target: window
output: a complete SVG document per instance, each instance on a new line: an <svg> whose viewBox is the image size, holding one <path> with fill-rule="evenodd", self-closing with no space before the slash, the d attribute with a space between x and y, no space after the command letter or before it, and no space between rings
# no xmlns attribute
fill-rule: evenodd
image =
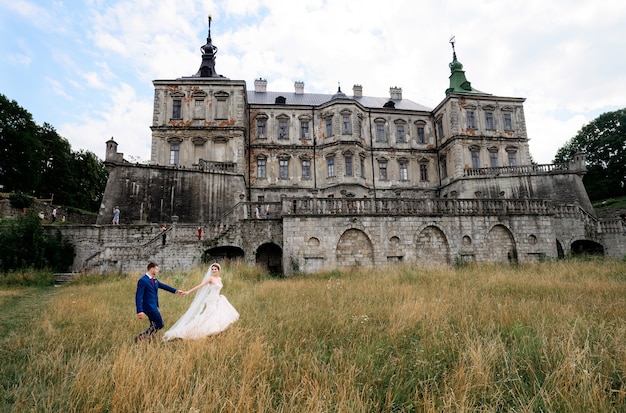
<svg viewBox="0 0 626 413"><path fill-rule="evenodd" d="M365 178L365 161L364 157L361 157L360 160L360 173L361 178Z"/></svg>
<svg viewBox="0 0 626 413"><path fill-rule="evenodd" d="M471 153L472 168L480 168L480 163L479 154L478 150L472 150Z"/></svg>
<svg viewBox="0 0 626 413"><path fill-rule="evenodd" d="M180 152L179 144L171 144L170 147L170 164L174 165L178 165L179 163L179 150Z"/></svg>
<svg viewBox="0 0 626 413"><path fill-rule="evenodd" d="M386 181L387 179L387 161L379 161L379 179L382 181Z"/></svg>
<svg viewBox="0 0 626 413"><path fill-rule="evenodd" d="M279 139L287 139L289 138L288 133L288 123L286 119L280 119L279 122Z"/></svg>
<svg viewBox="0 0 626 413"><path fill-rule="evenodd" d="M346 156L344 157L345 169L345 176L353 176L353 169L352 160L352 156Z"/></svg>
<svg viewBox="0 0 626 413"><path fill-rule="evenodd" d="M490 151L490 166L493 168L498 167L498 156L497 152L494 151Z"/></svg>
<svg viewBox="0 0 626 413"><path fill-rule="evenodd" d="M194 108L194 118L197 119L203 119L204 117L204 108L205 110L204 104L204 100L200 99L195 99Z"/></svg>
<svg viewBox="0 0 626 413"><path fill-rule="evenodd" d="M258 195L257 198L257 202L260 203L264 203L265 199L265 196L263 195Z"/></svg>
<svg viewBox="0 0 626 413"><path fill-rule="evenodd" d="M509 166L515 166L517 165L516 156L516 152L508 152L508 160Z"/></svg>
<svg viewBox="0 0 626 413"><path fill-rule="evenodd" d="M328 176L329 178L335 176L334 163L334 158L329 158L327 160L327 164Z"/></svg>
<svg viewBox="0 0 626 413"><path fill-rule="evenodd" d="M376 141L379 142L386 142L385 132L384 125L383 123L377 123L376 126Z"/></svg>
<svg viewBox="0 0 626 413"><path fill-rule="evenodd" d="M262 179L266 178L266 159L264 158L258 158L257 161L257 178Z"/></svg>
<svg viewBox="0 0 626 413"><path fill-rule="evenodd" d="M309 122L307 121L302 121L301 124L301 139L309 139Z"/></svg>
<svg viewBox="0 0 626 413"><path fill-rule="evenodd" d="M288 169L289 165L289 161L286 159L280 159L279 162L279 175L280 179L287 179L289 178Z"/></svg>
<svg viewBox="0 0 626 413"><path fill-rule="evenodd" d="M444 156L440 159L441 163L441 172L442 178L446 178L447 176L447 160Z"/></svg>
<svg viewBox="0 0 626 413"><path fill-rule="evenodd" d="M228 102L229 94L223 91L219 91L214 94L216 101L216 106L215 119L228 119Z"/></svg>
<svg viewBox="0 0 626 413"><path fill-rule="evenodd" d="M266 120L264 119L257 119L257 138L262 139L266 138Z"/></svg>
<svg viewBox="0 0 626 413"><path fill-rule="evenodd" d="M182 119L182 100L178 99L173 99L173 104L172 119Z"/></svg>
<svg viewBox="0 0 626 413"><path fill-rule="evenodd" d="M487 112L485 113L486 129L489 130L495 130L494 123L493 112Z"/></svg>
<svg viewBox="0 0 626 413"><path fill-rule="evenodd" d="M407 162L401 162L400 165L400 180L403 181L408 181L408 167Z"/></svg>
<svg viewBox="0 0 626 413"><path fill-rule="evenodd" d="M504 113L504 129L508 131L511 131L512 129L512 118L510 113Z"/></svg>
<svg viewBox="0 0 626 413"><path fill-rule="evenodd" d="M424 128L423 126L418 126L417 129L417 143L419 144L423 144L425 143L425 139Z"/></svg>
<svg viewBox="0 0 626 413"><path fill-rule="evenodd" d="M443 123L440 119L437 123L437 131L439 138L443 138L444 134L443 125Z"/></svg>
<svg viewBox="0 0 626 413"><path fill-rule="evenodd" d="M421 163L420 166L420 181L425 182L429 181L428 180L428 165L424 163Z"/></svg>
<svg viewBox="0 0 626 413"><path fill-rule="evenodd" d="M310 180L310 168L311 164L310 160L302 160L302 179L308 180L309 178Z"/></svg>
<svg viewBox="0 0 626 413"><path fill-rule="evenodd" d="M467 128L470 129L476 129L475 119L474 115L474 111L467 111Z"/></svg>
<svg viewBox="0 0 626 413"><path fill-rule="evenodd" d="M363 123L361 118L359 118L358 123L358 127L359 129L358 134L359 138L362 138L362 135Z"/></svg>
<svg viewBox="0 0 626 413"><path fill-rule="evenodd" d="M342 118L343 130L343 134L351 134L351 126L350 115L343 115Z"/></svg>
<svg viewBox="0 0 626 413"><path fill-rule="evenodd" d="M402 143L406 142L405 132L404 125L397 125L397 141Z"/></svg>
<svg viewBox="0 0 626 413"><path fill-rule="evenodd" d="M325 120L326 125L326 137L330 137L333 135L332 130L332 117L330 117Z"/></svg>

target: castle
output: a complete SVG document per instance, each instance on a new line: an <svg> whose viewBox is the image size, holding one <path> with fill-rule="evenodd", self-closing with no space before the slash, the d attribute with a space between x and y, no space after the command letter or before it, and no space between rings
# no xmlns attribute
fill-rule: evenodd
<svg viewBox="0 0 626 413"><path fill-rule="evenodd" d="M254 90L248 90L246 81L229 79L216 71L217 47L212 44L210 18L199 70L193 75L155 82L150 164L127 163L113 138L106 143L106 164L110 174L96 226L73 236L80 246L73 269L142 269L149 258L172 267L187 268L200 262L202 257L238 259L267 266L270 271L286 274L361 265L374 267L406 261L419 266L445 265L460 262L527 262L585 252L621 258L626 252L626 227L618 219L597 219L581 180L586 170L583 154L567 165L536 165L531 162L522 98L497 96L475 89L467 79L452 43L449 83L444 99L432 109L405 98L400 87L391 87L388 97L368 97L361 85L354 85L350 96L338 89L334 94L305 93L303 82L295 81L293 92L269 92L267 79L255 79ZM109 226L116 205L123 211L121 226ZM159 242L161 222L168 225L167 248Z"/></svg>

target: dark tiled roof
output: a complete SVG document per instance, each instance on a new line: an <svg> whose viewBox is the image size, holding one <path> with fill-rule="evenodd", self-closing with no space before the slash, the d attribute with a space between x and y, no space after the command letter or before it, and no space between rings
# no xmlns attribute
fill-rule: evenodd
<svg viewBox="0 0 626 413"><path fill-rule="evenodd" d="M248 100L249 104L267 105L274 104L277 97L285 97L285 105L296 105L317 106L330 101L336 95L330 94L320 94L310 93L298 94L291 92L262 92L248 91ZM395 108L402 110L425 111L430 112L432 109L407 99L394 99L379 97L372 97L366 96L360 97L346 96L345 98L354 100L368 108L383 108L384 105L391 100L395 104Z"/></svg>

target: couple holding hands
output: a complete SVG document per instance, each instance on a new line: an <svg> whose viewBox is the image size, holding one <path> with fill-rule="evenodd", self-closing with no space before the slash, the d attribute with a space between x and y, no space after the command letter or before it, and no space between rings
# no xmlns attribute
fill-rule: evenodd
<svg viewBox="0 0 626 413"><path fill-rule="evenodd" d="M138 319L148 318L150 325L147 330L135 337L135 342L152 339L154 333L164 327L164 323L158 308L158 288L183 296L198 291L188 310L163 336L164 341L176 339L198 339L224 331L229 325L238 320L239 314L226 298L220 292L223 286L220 275L221 267L216 263L212 263L201 283L187 291L179 290L158 281L157 276L159 268L155 262L148 263L146 274L138 280L135 298Z"/></svg>

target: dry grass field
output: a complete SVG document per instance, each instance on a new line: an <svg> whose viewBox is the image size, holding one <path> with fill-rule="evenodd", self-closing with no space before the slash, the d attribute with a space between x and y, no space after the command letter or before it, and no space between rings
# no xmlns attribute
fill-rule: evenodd
<svg viewBox="0 0 626 413"><path fill-rule="evenodd" d="M518 266L481 265L426 270L404 265L377 271L366 269L273 279L256 268L236 264L223 266L224 293L241 314L240 320L220 335L194 341L134 343L133 337L147 327L147 321L135 317L134 294L138 274L115 274L81 279L60 287L5 288L0 292L1 412L507 412L626 412L626 261L582 261L572 260ZM193 298L159 292L166 329L182 315ZM161 269L160 278L169 285L186 289L200 281L207 267L184 273Z"/></svg>

